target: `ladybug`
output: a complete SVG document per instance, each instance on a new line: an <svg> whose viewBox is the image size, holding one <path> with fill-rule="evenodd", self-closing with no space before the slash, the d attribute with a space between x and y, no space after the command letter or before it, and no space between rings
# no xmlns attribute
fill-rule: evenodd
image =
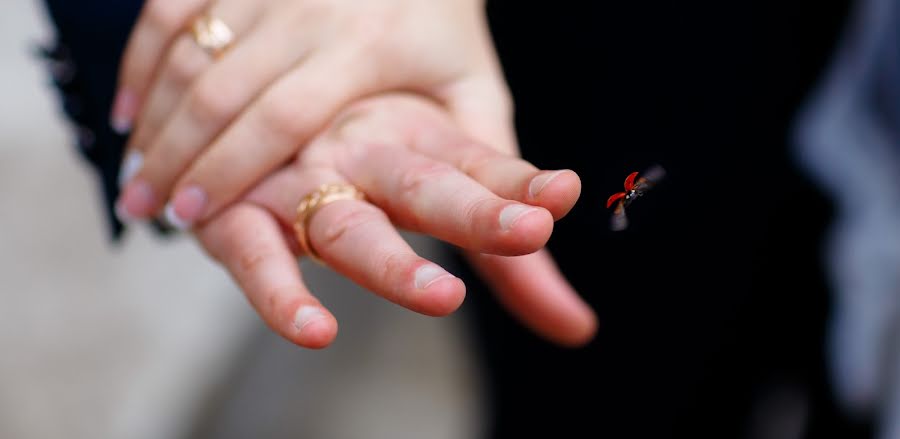
<svg viewBox="0 0 900 439"><path fill-rule="evenodd" d="M607 201L607 209L615 205L610 224L611 230L616 231L621 231L626 229L628 225L628 221L625 210L634 200L642 196L657 184L665 176L665 171L660 165L655 165L642 174L637 172L633 172L627 176L624 182L624 187L625 191L616 193L609 197Z"/></svg>

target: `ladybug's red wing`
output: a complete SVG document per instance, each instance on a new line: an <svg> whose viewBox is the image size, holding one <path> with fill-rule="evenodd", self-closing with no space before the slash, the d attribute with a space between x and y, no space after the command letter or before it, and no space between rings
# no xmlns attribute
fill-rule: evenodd
<svg viewBox="0 0 900 439"><path fill-rule="evenodd" d="M628 225L628 220L625 212L624 201L620 200L613 213L610 222L610 227L612 231L622 231L626 229Z"/></svg>
<svg viewBox="0 0 900 439"><path fill-rule="evenodd" d="M610 196L606 204L607 208L611 207L616 201L622 199L627 194L624 192L619 192Z"/></svg>
<svg viewBox="0 0 900 439"><path fill-rule="evenodd" d="M626 177L624 184L624 188L626 192L630 191L633 189L634 185L634 181L636 177L638 174L638 172L633 172Z"/></svg>

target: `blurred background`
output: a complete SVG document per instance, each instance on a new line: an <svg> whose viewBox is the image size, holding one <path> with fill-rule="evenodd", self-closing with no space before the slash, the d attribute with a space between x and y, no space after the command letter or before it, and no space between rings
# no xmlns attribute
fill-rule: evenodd
<svg viewBox="0 0 900 439"><path fill-rule="evenodd" d="M46 71L33 54L35 48L50 41L51 35L39 1L6 1L0 21L0 160L0 438L234 438L263 437L456 438L477 436L483 409L480 378L467 347L459 316L442 319L424 318L387 303L316 267L308 267L311 287L339 318L341 331L335 345L323 351L303 351L267 331L228 277L184 237L163 239L142 228L131 230L121 244L110 244L94 177L72 146L70 127L61 114ZM438 252L431 242L411 237L422 253Z"/></svg>
<svg viewBox="0 0 900 439"><path fill-rule="evenodd" d="M342 322L337 343L322 352L298 349L266 330L229 278L186 237L161 238L146 228L131 229L119 245L109 241L96 180L72 144L76 137L89 147L91 132L75 133L63 117L46 68L33 52L52 39L39 1L6 2L0 25L0 224L0 438L473 438L494 419L497 437L529 437L543 427L558 438L562 428L589 427L607 431L678 431L694 439L696 430L742 432L743 438L900 438L900 203L900 0L863 0L856 2L717 2L695 7L660 1L649 15L644 4L572 1L557 9L538 2L489 2L492 27L518 106L517 120L526 157L547 169L573 167L584 179L583 200L555 233L551 248L568 276L600 314L601 332L589 349L562 351L529 334L472 282L464 312L445 319L424 318L384 302L315 266L304 267L311 287ZM596 226L608 216L601 203L635 161L662 157L671 173L641 234L614 235ZM419 252L447 266L455 266L434 242L409 235ZM585 52L607 63L600 69L584 69ZM698 196L697 187L705 199L684 216L684 202ZM607 146L603 163L595 161L596 145ZM613 274L595 282L598 265ZM470 327L465 310L480 313ZM591 403L572 402L575 391ZM488 395L501 401L489 408ZM474 356L484 354L486 369Z"/></svg>

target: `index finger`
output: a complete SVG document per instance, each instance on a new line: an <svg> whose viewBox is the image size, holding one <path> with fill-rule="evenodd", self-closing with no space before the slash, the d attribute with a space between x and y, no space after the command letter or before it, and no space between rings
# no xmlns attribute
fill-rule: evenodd
<svg viewBox="0 0 900 439"><path fill-rule="evenodd" d="M152 0L146 2L141 12L130 36L120 64L118 91L114 100L110 122L113 128L121 134L129 131L157 68L161 66L166 52L178 33L190 18L198 14L207 3L207 0Z"/></svg>

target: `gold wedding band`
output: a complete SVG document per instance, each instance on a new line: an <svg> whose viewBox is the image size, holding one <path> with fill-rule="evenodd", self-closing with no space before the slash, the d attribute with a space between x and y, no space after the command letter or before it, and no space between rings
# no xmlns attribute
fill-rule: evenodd
<svg viewBox="0 0 900 439"><path fill-rule="evenodd" d="M190 27L190 32L195 42L215 59L219 59L232 44L234 39L234 33L222 20L208 14L205 14L194 20Z"/></svg>
<svg viewBox="0 0 900 439"><path fill-rule="evenodd" d="M312 247L309 240L308 233L309 224L313 215L324 206L332 202L342 200L364 200L365 198L363 193L353 185L345 183L332 183L321 185L318 189L307 195L301 200L297 208L297 214L294 224L294 228L297 241L302 251L313 260L323 265L324 263Z"/></svg>

